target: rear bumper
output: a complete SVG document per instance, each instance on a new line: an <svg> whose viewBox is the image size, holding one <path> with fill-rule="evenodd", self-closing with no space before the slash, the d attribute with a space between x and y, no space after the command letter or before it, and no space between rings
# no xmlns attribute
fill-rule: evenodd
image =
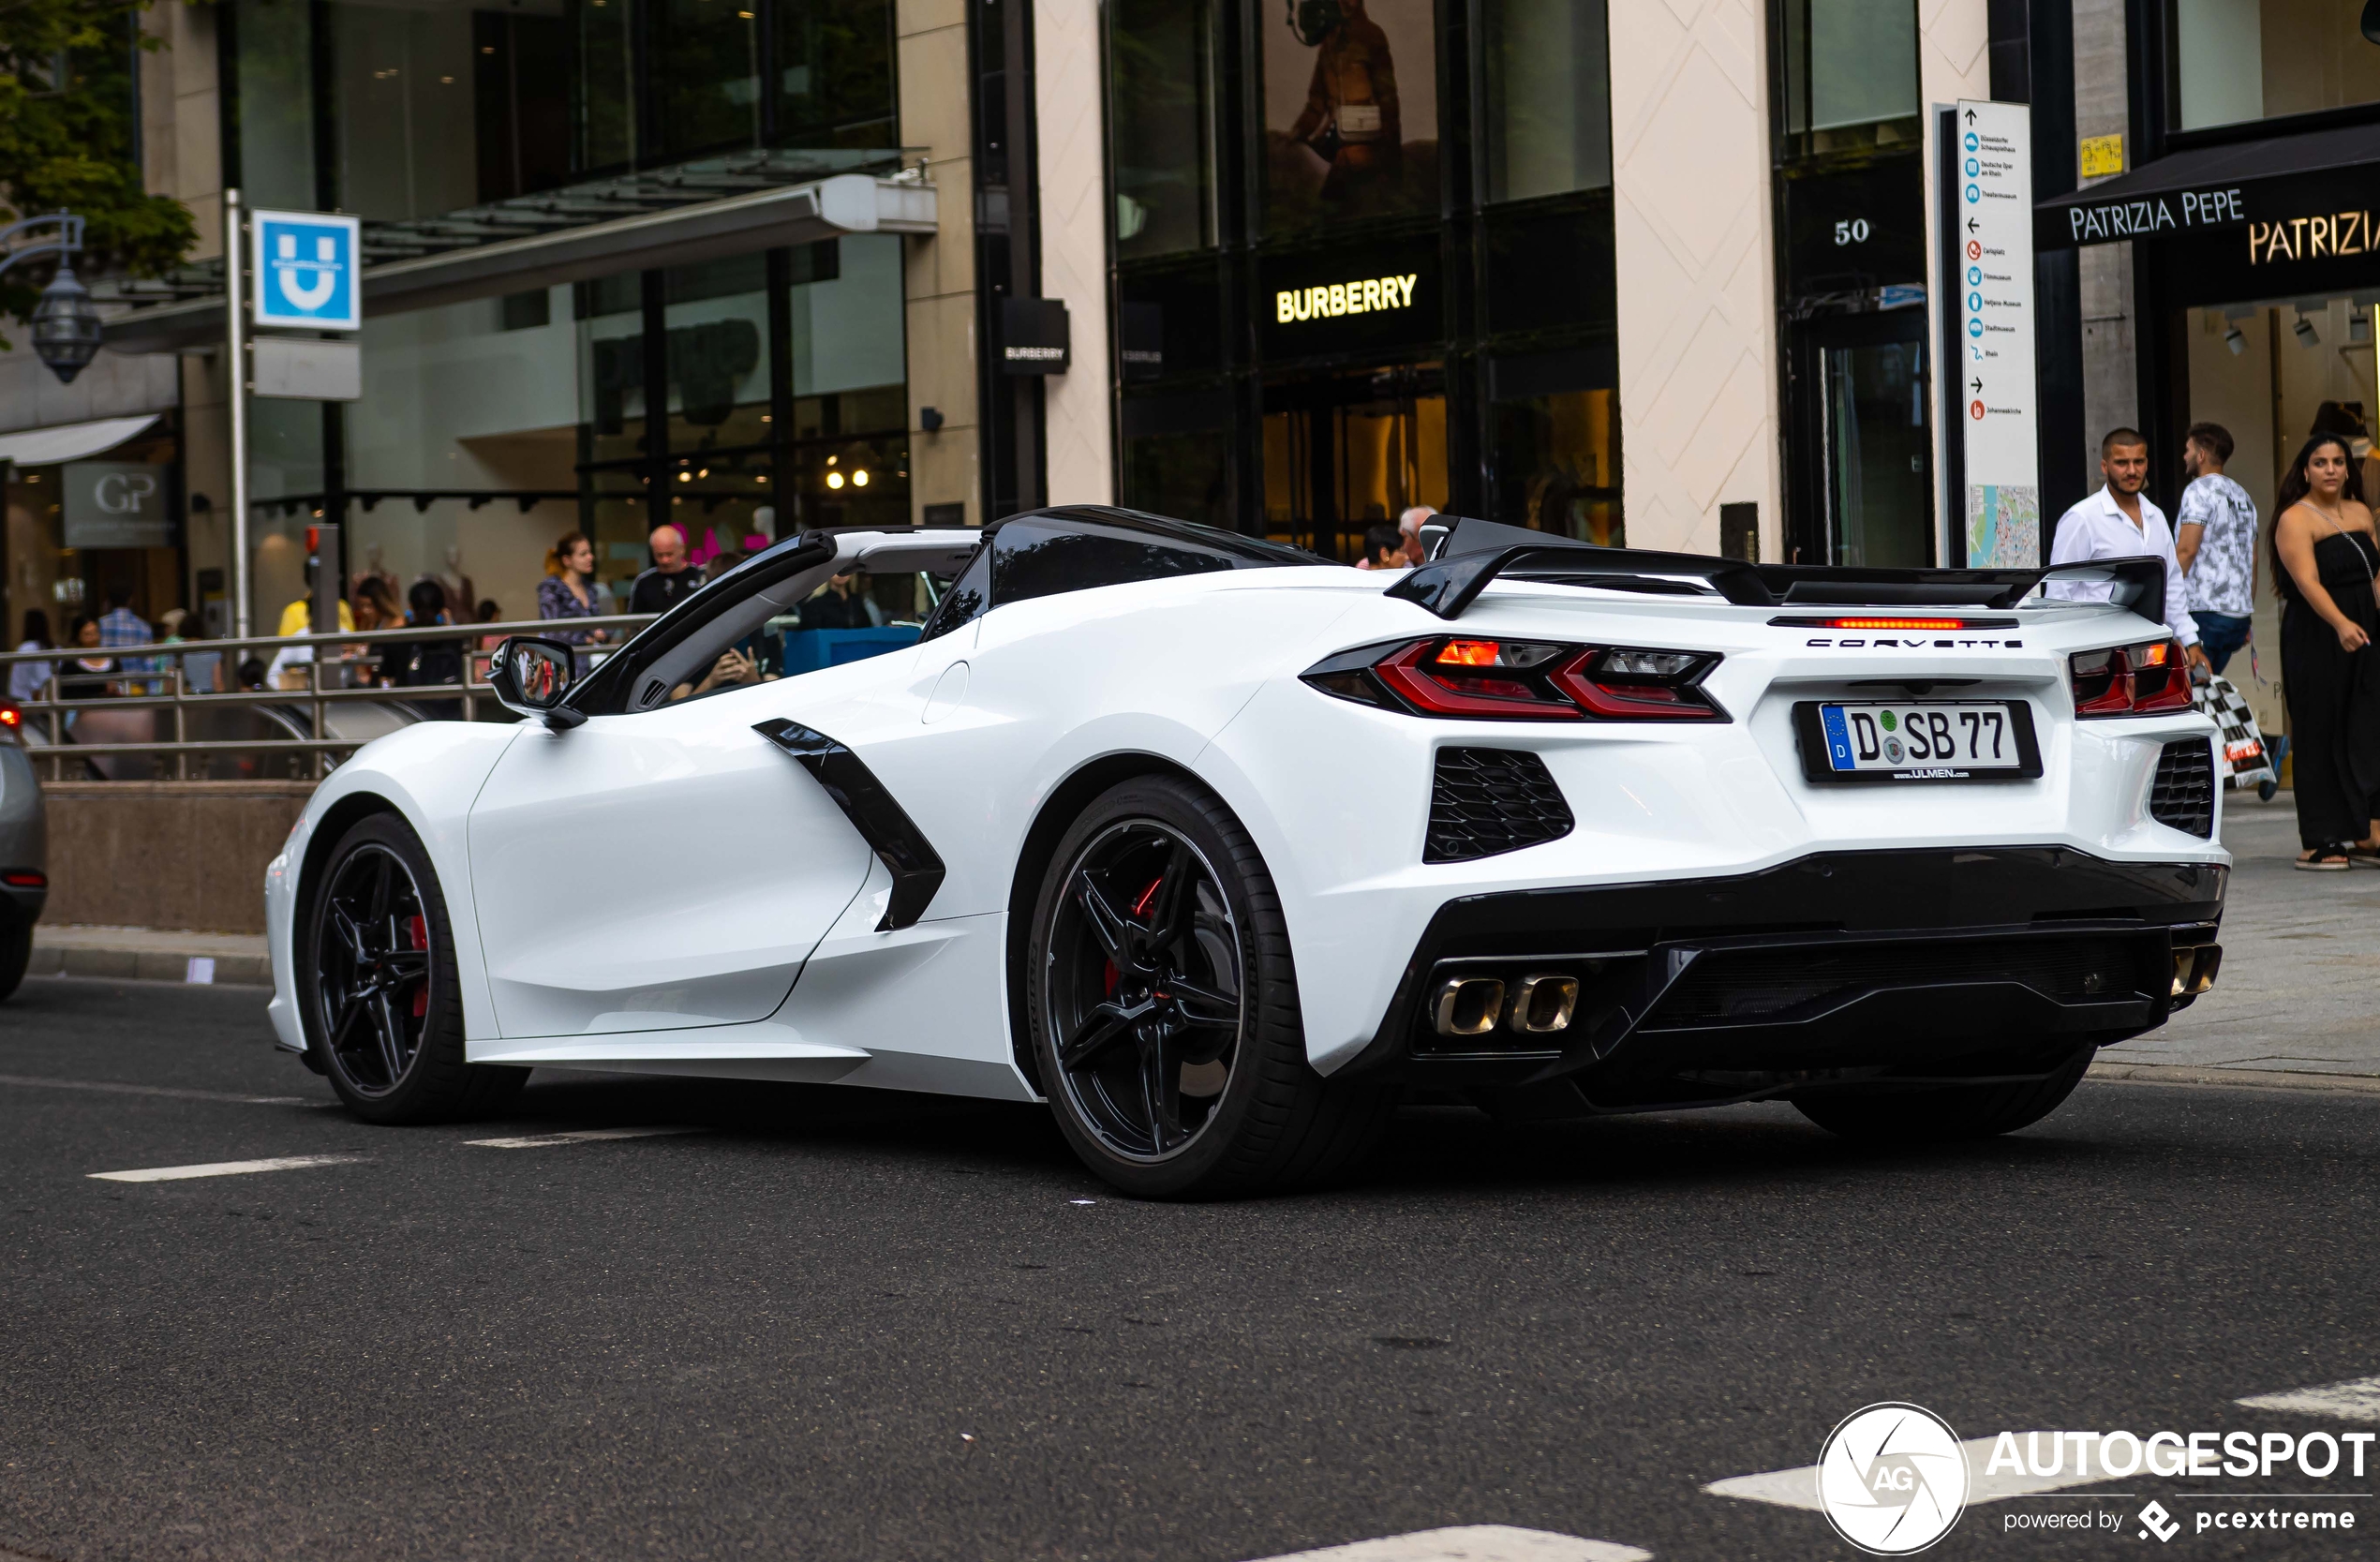
<svg viewBox="0 0 2380 1562"><path fill-rule="evenodd" d="M12 929L30 926L37 921L46 900L46 888L39 889L0 885L0 926Z"/></svg>
<svg viewBox="0 0 2380 1562"><path fill-rule="evenodd" d="M1462 898L1439 907L1412 955L1380 1032L1348 1069L1388 1071L1460 1092L1566 1084L1591 1109L1632 1109L1775 1094L1799 1088L1888 1079L2004 1078L2039 1057L2044 1073L2082 1046L2105 1045L2152 1028L2191 999L2193 975L2212 979L2227 868L2209 863L2112 863L2064 846L1827 852L1746 875L1628 885L1551 889ZM1507 1022L1478 1037L1443 1036L1433 1024L1433 999L1450 980L1483 975L1514 987L1531 974L1572 976L1580 985L1573 1019L1559 1034L1521 1035Z"/></svg>

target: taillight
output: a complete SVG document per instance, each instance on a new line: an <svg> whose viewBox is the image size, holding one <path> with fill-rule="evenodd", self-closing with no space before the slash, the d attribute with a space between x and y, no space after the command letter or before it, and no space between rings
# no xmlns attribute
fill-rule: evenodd
<svg viewBox="0 0 2380 1562"><path fill-rule="evenodd" d="M15 730L21 726L22 719L21 708L12 703L0 702L0 729Z"/></svg>
<svg viewBox="0 0 2380 1562"><path fill-rule="evenodd" d="M2086 719L2165 714L2192 708L2191 685L2186 655L2179 641L2168 640L2071 655L2070 669L2077 717Z"/></svg>
<svg viewBox="0 0 2380 1562"><path fill-rule="evenodd" d="M0 873L0 882L11 887L27 888L47 888L46 875L38 870L9 870Z"/></svg>
<svg viewBox="0 0 2380 1562"><path fill-rule="evenodd" d="M1337 697L1408 713L1449 718L1556 721L1600 720L1726 720L1725 715L1698 686L1721 659L1706 653L1447 637L1356 649L1324 660L1302 676L1311 686Z"/></svg>

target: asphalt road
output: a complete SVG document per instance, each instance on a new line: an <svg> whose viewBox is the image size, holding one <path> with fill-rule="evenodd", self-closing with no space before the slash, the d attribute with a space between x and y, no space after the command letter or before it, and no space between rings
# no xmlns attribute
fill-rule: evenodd
<svg viewBox="0 0 2380 1562"><path fill-rule="evenodd" d="M2237 1406L2236 1399L2380 1374L2379 1094L2091 1082L2045 1124L2006 1140L1919 1154L1851 1150L1774 1107L1513 1133L1453 1108L1408 1111L1371 1179L1346 1191L1223 1207L1134 1204L1092 1181L1034 1110L830 1091L541 1074L503 1123L379 1131L347 1119L318 1079L271 1050L255 991L32 980L0 1018L0 1550L43 1558L702 1557L1243 1559L1452 1525L1509 1524L1621 1543L1667 1558L1849 1557L1819 1513L1704 1493L1707 1482L1813 1464L1829 1428L1868 1402L1914 1400L1972 1439L2004 1429L2354 1430L2351 1421ZM2139 1555L2133 1514L2152 1495L2183 1520L2253 1492L2320 1492L2365 1519L2358 1534L2179 1534L2177 1555L2328 1558L2380 1552L2380 1467L2361 1480L2135 1480L1971 1507L1931 1557ZM290 1155L356 1158L258 1174L126 1183L93 1173ZM504 1150L468 1141L609 1125L701 1130ZM2010 1513L2118 1513L2120 1530L2010 1533Z"/></svg>

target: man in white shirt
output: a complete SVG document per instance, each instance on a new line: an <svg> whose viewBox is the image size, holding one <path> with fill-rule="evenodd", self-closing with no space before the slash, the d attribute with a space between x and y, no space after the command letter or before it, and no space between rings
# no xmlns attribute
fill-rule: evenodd
<svg viewBox="0 0 2380 1562"><path fill-rule="evenodd" d="M2100 466L2105 486L2066 512L2057 526L2050 562L2054 565L2105 559L2152 557L2162 559L2165 568L2164 621L2194 664L2206 665L2197 628L2189 610L2187 588L2166 517L2141 491L2148 473L2149 457L2146 438L2134 429L2120 427L2108 433L2102 441ZM2087 582L2051 583L2050 593L2071 600L2108 600L2110 587Z"/></svg>

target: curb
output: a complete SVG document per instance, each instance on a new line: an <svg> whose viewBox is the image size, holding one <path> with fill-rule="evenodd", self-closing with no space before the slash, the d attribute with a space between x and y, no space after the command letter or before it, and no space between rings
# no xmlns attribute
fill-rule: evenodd
<svg viewBox="0 0 2380 1562"><path fill-rule="evenodd" d="M2090 1066L2085 1079L2093 1081L2188 1087L2279 1090L2368 1094L2380 1094L2380 1076L2311 1073L2195 1065L2154 1064L2097 1062Z"/></svg>
<svg viewBox="0 0 2380 1562"><path fill-rule="evenodd" d="M110 948L44 946L37 944L31 954L26 975L165 982L180 985L210 985L190 982L190 955L172 951ZM212 985L271 989L272 977L269 956L213 955Z"/></svg>

